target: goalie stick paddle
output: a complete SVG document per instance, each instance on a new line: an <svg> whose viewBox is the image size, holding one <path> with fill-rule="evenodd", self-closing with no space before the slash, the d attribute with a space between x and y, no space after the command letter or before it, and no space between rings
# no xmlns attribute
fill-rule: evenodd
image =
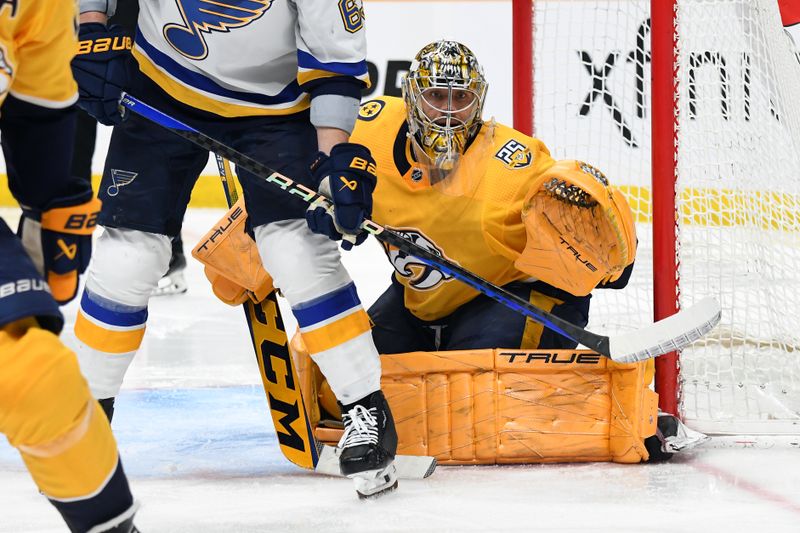
<svg viewBox="0 0 800 533"><path fill-rule="evenodd" d="M288 460L302 468L315 469L319 461L319 446L316 442L300 388L297 372L288 348L288 341L277 300L276 291L272 290L263 300L256 304L249 297L242 305L271 414L281 451ZM232 207L238 200L238 191L228 161L216 154L218 170L228 206Z"/></svg>
<svg viewBox="0 0 800 533"><path fill-rule="evenodd" d="M719 304L712 298L707 298L694 305L658 322L632 332L611 336L596 334L537 307L469 271L449 260L419 246L393 231L370 220L364 220L361 229L375 236L379 241L414 256L424 263L454 277L486 295L542 324L552 330L618 362L628 363L645 360L684 348L710 331L720 321L721 311ZM239 167L244 168L273 185L304 200L312 206L321 206L331 210L331 202L326 197L291 179L276 172L255 160L237 151L127 94L123 94L120 104L138 115L162 126L190 141L233 162Z"/></svg>
<svg viewBox="0 0 800 533"><path fill-rule="evenodd" d="M296 368L288 348L288 338L280 313L275 289L265 299L256 304L249 298L243 305L246 320L257 359L262 380L281 451L286 458L298 466L331 476L342 476L339 465L339 457L336 448L316 442L311 426L310 419L304 402ZM398 479L424 479L434 472L437 464L435 458L430 456L396 455L394 462ZM238 200L238 193L229 162L219 155L215 154L221 181L228 205L232 207ZM276 361L281 365L276 368ZM285 374L285 378L277 379Z"/></svg>

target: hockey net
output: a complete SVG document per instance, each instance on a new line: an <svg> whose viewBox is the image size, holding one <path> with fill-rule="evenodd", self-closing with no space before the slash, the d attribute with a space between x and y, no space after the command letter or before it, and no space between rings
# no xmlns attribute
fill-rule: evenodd
<svg viewBox="0 0 800 533"><path fill-rule="evenodd" d="M679 354L676 376L661 364L657 387L666 407L677 407L691 427L714 434L800 434L800 67L794 47L782 28L776 0L677 0L651 0L653 10L669 5L669 24L657 22L649 0L515 0L515 125L524 131L527 122L558 158L582 159L598 167L626 192L636 216L640 244L632 283L624 291L594 291L589 329L612 333L641 326L672 307L687 306L709 295L717 298L723 306L722 323L706 338ZM657 38L674 48L674 56L654 53L653 44ZM663 216L653 224L654 204L668 214L665 226ZM651 185L653 159L657 160L656 186ZM531 87L526 86L526 68L532 75ZM531 58L524 54L532 46Z"/></svg>

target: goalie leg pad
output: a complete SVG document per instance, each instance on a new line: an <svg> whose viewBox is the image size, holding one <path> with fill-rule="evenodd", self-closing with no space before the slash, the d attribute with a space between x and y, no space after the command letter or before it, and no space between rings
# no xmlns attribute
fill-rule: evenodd
<svg viewBox="0 0 800 533"><path fill-rule="evenodd" d="M498 349L428 353L397 354L382 357L383 373L382 386L396 419L399 438L398 454L433 455L442 464L473 464L607 461L633 463L648 459L643 437L655 434L657 396L648 388L646 364L617 364L593 352L566 350L515 351Z"/></svg>
<svg viewBox="0 0 800 533"><path fill-rule="evenodd" d="M656 433L657 395L648 388L652 378L652 366L645 363L619 364L590 351L566 350L486 350L441 351L382 355L382 387L397 423L398 454L435 456L440 464L503 464L602 461L635 463L648 459L645 438ZM313 406L332 403L325 388L314 375L313 367L305 370L301 379L306 404ZM328 427L317 427L317 439L330 442L339 438L340 432ZM296 362L308 358L300 337L295 335L291 346Z"/></svg>

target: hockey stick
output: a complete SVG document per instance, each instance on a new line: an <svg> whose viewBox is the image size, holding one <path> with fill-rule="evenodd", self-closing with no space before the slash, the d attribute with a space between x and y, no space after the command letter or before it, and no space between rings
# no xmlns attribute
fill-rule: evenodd
<svg viewBox="0 0 800 533"><path fill-rule="evenodd" d="M535 320L552 330L618 362L634 362L644 360L682 349L709 332L721 319L721 310L718 303L712 298L702 300L693 306L667 318L638 330L612 336L601 335L591 332L539 308L450 261L407 240L399 234L370 220L365 220L360 228L375 236L378 240L416 257L424 263L467 284L510 308ZM208 150L219 154L292 195L298 196L312 206L332 207L327 198L303 185L272 170L259 162L184 124L127 94L123 94L121 104L135 113L170 130L184 138Z"/></svg>
<svg viewBox="0 0 800 533"><path fill-rule="evenodd" d="M313 470L319 462L319 447L314 438L308 414L303 399L296 370L288 349L288 339L280 312L275 289L256 305L249 297L242 305L256 356L264 390L266 394L281 451L285 457L298 466ZM238 201L238 191L228 161L215 153L220 177L229 209ZM282 368L276 367L276 363L282 363Z"/></svg>
<svg viewBox="0 0 800 533"><path fill-rule="evenodd" d="M274 290L258 304L249 299L243 305L246 320L257 359L262 380L281 451L285 457L298 466L331 476L341 476L336 448L316 442L303 398L296 368L288 348L288 339L277 302L276 291ZM435 458L427 456L396 455L395 466L399 479L422 479L431 475L437 466ZM233 173L227 160L215 153L219 173L228 206L232 207L238 200L238 193ZM284 368L276 367L274 363L282 363ZM283 373L283 379L277 379Z"/></svg>

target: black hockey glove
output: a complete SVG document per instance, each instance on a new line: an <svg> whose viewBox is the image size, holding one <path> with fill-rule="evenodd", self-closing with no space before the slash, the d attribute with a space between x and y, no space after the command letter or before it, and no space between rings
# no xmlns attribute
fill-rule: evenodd
<svg viewBox="0 0 800 533"><path fill-rule="evenodd" d="M331 199L334 207L333 212L320 206L309 208L306 213L306 219L311 230L315 233L326 235L333 240L342 240L342 249L347 250L366 241L367 234L359 229L362 222L371 216L373 203L372 196L377 180L375 162L367 148L361 145L352 143L342 143L333 147L329 157L319 151L310 167L318 192Z"/></svg>
<svg viewBox="0 0 800 533"><path fill-rule="evenodd" d="M74 77L79 87L79 97L78 106L105 125L114 125L122 123L127 117L126 110L119 105L121 93L128 88L136 68L136 63L130 52L132 40L119 25L106 26L100 23L86 23L80 25L79 36L79 49L71 64Z"/></svg>

